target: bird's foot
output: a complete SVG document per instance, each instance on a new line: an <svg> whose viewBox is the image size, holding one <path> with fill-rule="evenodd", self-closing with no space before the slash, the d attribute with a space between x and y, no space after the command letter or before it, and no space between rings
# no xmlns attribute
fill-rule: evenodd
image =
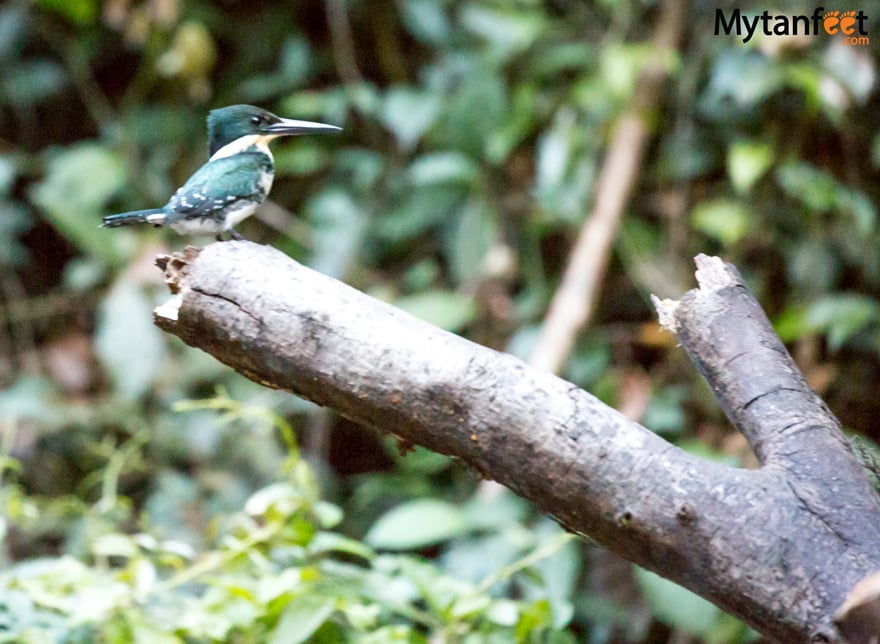
<svg viewBox="0 0 880 644"><path fill-rule="evenodd" d="M230 236L228 240L243 241L248 241L246 237L237 232L233 230L228 230ZM215 235L215 239L219 242L224 240L221 232Z"/></svg>

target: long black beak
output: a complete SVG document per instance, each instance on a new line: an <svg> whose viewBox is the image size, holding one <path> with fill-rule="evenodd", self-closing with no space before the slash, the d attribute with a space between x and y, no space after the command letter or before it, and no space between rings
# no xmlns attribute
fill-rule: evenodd
<svg viewBox="0 0 880 644"><path fill-rule="evenodd" d="M279 135L299 135L323 132L340 131L343 129L333 125L307 121L281 118L279 121L268 125L262 128L265 133Z"/></svg>

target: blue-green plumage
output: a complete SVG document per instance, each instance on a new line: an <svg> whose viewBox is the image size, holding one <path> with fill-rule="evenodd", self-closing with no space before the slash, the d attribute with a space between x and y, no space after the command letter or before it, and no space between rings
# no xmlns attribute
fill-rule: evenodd
<svg viewBox="0 0 880 644"><path fill-rule="evenodd" d="M219 238L220 233L227 230L237 239L241 236L231 229L243 219L252 214L265 199L271 189L274 176L274 163L268 144L276 137L324 131L339 131L337 126L281 118L260 108L247 105L236 105L212 111L207 118L211 158L179 188L164 207L105 216L101 225L106 228L141 223L170 227L180 234L214 234Z"/></svg>

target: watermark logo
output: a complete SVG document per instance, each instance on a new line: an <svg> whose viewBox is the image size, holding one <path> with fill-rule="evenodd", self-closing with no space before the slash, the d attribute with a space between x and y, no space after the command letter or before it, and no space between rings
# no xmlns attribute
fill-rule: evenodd
<svg viewBox="0 0 880 644"><path fill-rule="evenodd" d="M863 10L833 10L825 11L824 7L816 7L812 14L774 15L766 10L759 14L746 15L738 8L733 8L727 16L721 8L716 9L714 35L735 33L747 44L757 32L769 36L824 35L841 38L845 45L864 46L870 45L867 27L868 17Z"/></svg>

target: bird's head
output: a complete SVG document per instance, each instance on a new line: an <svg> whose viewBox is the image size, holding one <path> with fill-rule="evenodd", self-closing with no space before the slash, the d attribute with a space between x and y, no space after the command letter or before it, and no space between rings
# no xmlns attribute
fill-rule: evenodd
<svg viewBox="0 0 880 644"><path fill-rule="evenodd" d="M244 137L259 136L267 141L280 136L299 135L319 132L340 131L340 127L314 122L282 118L262 108L244 104L229 106L213 110L208 115L207 122L211 157L226 145Z"/></svg>

